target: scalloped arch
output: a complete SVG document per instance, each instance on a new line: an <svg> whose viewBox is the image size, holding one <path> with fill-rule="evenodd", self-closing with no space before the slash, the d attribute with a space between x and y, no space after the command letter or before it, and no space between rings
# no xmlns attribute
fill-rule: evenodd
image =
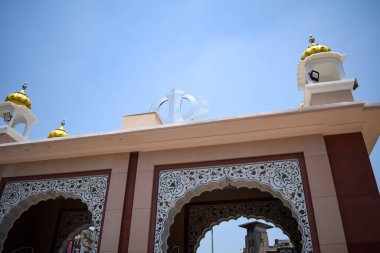
<svg viewBox="0 0 380 253"><path fill-rule="evenodd" d="M0 200L0 252L2 249L7 235L13 224L20 216L24 212L34 205L42 201L59 197L79 199L87 206L92 215L92 221L94 225L95 241L91 253L97 252L101 227L108 180L108 175L97 175L95 176L87 176L64 178L56 178L36 180L14 181L7 182L4 187Z"/></svg>
<svg viewBox="0 0 380 253"><path fill-rule="evenodd" d="M253 218L258 220L260 219L266 221L264 222L269 222L273 224L277 227L281 229L285 235L286 235L290 238L289 234L284 230L283 229L280 225L276 224L273 220L269 219L268 220L265 216L245 215L234 215L236 216L231 216L227 218L223 218L217 221L218 222L213 222L211 226L204 230L199 238L195 247L194 252L198 249L202 240L205 236L207 232L208 232L215 226L219 225L224 222L227 222L231 220L236 220L239 218L243 217L249 219Z"/></svg>
<svg viewBox="0 0 380 253"><path fill-rule="evenodd" d="M295 244L297 248L301 248L300 242L301 238L301 234L298 228L298 223L291 215L290 210L283 205L281 201L277 199L272 200L258 201L248 201L228 203L206 204L189 205L188 209L187 228L188 252L196 252L200 242L204 236L212 227L221 223L227 221L241 217L263 219L266 221L271 222L281 229Z"/></svg>
<svg viewBox="0 0 380 253"><path fill-rule="evenodd" d="M281 160L251 163L217 166L163 170L159 172L158 186L154 252L157 253L166 252L167 248L167 240L170 234L170 228L174 221L175 215L179 213L182 207L194 197L206 191L211 191L217 189L222 189L227 186L234 186L238 188L244 187L249 188L256 188L270 193L275 197L281 200L283 204L291 210L292 216L298 221L298 228L302 235L303 252L307 252L312 251L312 245L309 221L307 213L306 204L303 188L299 163L298 159L290 159L286 160Z"/></svg>

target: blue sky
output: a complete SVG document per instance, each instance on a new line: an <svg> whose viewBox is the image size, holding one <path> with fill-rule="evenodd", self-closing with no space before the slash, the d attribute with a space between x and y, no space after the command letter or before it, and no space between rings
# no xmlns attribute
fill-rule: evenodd
<svg viewBox="0 0 380 253"><path fill-rule="evenodd" d="M380 102L379 74L380 70L380 51L378 47L380 39L380 3L376 1L275 1L231 0L167 1L63 0L59 1L37 0L0 0L0 93L4 98L8 93L18 90L26 79L29 83L28 94L32 101L32 108L38 119L38 124L32 128L31 139L45 138L50 131L59 126L59 122L64 118L67 122L66 129L72 136L120 129L123 115L145 112L148 106L162 97L174 86L185 90L192 94L205 97L210 103L209 119L286 109L297 108L303 99L303 93L297 90L296 76L297 64L303 51L308 45L308 35L313 33L317 43L325 44L334 50L348 55L345 68L347 76L358 79L360 87L354 93L355 99L370 102ZM380 178L380 148L378 144L371 156L378 182Z"/></svg>

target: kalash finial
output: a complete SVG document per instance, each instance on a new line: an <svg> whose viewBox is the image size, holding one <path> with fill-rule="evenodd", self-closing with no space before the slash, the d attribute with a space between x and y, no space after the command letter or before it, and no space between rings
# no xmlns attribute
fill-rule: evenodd
<svg viewBox="0 0 380 253"><path fill-rule="evenodd" d="M325 45L320 45L315 43L315 39L310 33L309 37L309 41L311 45L304 51L301 57L301 60L305 60L308 56L315 54L324 52L328 52L332 50L327 46Z"/></svg>
<svg viewBox="0 0 380 253"><path fill-rule="evenodd" d="M49 133L48 138L63 137L68 136L68 134L65 130L64 128L65 122L65 120L62 120L61 122L61 126L58 128L54 130Z"/></svg>
<svg viewBox="0 0 380 253"><path fill-rule="evenodd" d="M30 109L31 109L31 102L28 96L26 95L25 90L27 87L27 82L25 82L22 87L22 88L23 89L18 92L14 92L8 95L5 99L5 101L11 102L18 105L22 105Z"/></svg>
<svg viewBox="0 0 380 253"><path fill-rule="evenodd" d="M310 33L309 37L309 41L311 44L315 43L315 39Z"/></svg>
<svg viewBox="0 0 380 253"><path fill-rule="evenodd" d="M28 86L28 82L24 82L23 87L22 85L22 90L26 91L24 90L26 90Z"/></svg>

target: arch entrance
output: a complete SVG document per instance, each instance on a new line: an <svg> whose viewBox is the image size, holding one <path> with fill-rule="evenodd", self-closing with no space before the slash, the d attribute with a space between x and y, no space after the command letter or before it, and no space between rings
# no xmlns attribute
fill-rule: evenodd
<svg viewBox="0 0 380 253"><path fill-rule="evenodd" d="M297 221L292 217L291 212L288 208L284 206L280 200L274 198L272 199L258 199L249 201L249 200L227 203L219 202L207 204L190 204L185 207L185 223L189 225L185 230L186 235L185 244L185 252L190 253L195 253L200 245L200 241L204 238L205 234L214 226L220 224L221 222L242 217L248 218L262 219L273 224L284 232L295 246L297 252L302 252L302 236L299 230Z"/></svg>
<svg viewBox="0 0 380 253"><path fill-rule="evenodd" d="M298 246L300 252L312 252L313 248L309 221L305 197L300 168L300 163L298 159L286 159L261 162L226 164L228 165L165 169L164 167L157 169L157 195L154 237L154 253L168 252L168 239L170 235L170 227L174 224L175 218L193 198L210 191L237 188L256 189L267 194L272 199L266 203L267 207L276 207L279 213L283 212L284 216L293 220L290 224L285 224L280 218L272 220L271 211L264 213L259 211L263 204L259 204L252 200L250 206L255 210L246 216L251 217L265 215L270 221L283 228ZM214 220L209 224L199 226L186 238L187 252L194 252L200 240L209 227L216 224L219 220ZM236 206L236 213L241 211L242 204ZM192 220L188 219L187 223L191 226ZM239 217L243 215L240 212Z"/></svg>
<svg viewBox="0 0 380 253"><path fill-rule="evenodd" d="M4 253L13 252L21 248L27 247L32 248L35 252L48 253L52 252L57 253L59 247L68 247L64 240L67 237L79 227L83 226L84 223L91 222L91 213L87 210L87 206L83 202L78 199L67 199L60 197L59 198L42 201L32 206L21 215L14 223L7 235L4 245L3 251Z"/></svg>
<svg viewBox="0 0 380 253"><path fill-rule="evenodd" d="M48 200L65 199L70 199L77 200L83 204L88 215L90 215L90 221L94 228L94 240L91 252L94 253L98 251L103 214L108 182L109 174L97 175L72 177L52 178L38 179L6 180L1 194L0 203L0 253L3 249L5 240L7 239L9 232L23 213L27 213L30 208ZM66 239L69 234L61 236Z"/></svg>

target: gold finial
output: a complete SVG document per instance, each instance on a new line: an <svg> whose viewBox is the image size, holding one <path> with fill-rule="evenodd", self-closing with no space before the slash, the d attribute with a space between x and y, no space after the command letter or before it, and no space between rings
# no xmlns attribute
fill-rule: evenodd
<svg viewBox="0 0 380 253"><path fill-rule="evenodd" d="M311 44L315 43L315 39L310 33L309 37L309 41Z"/></svg>
<svg viewBox="0 0 380 253"><path fill-rule="evenodd" d="M25 91L26 90L28 86L27 87L28 83L26 82L25 81L23 85L22 86L22 90L21 88L20 93L25 94L26 94Z"/></svg>
<svg viewBox="0 0 380 253"><path fill-rule="evenodd" d="M5 101L11 102L18 105L22 105L30 109L31 109L31 102L28 96L26 95L25 90L27 87L27 83L26 81L23 85L21 90L17 92L14 92L8 95L5 99Z"/></svg>
<svg viewBox="0 0 380 253"><path fill-rule="evenodd" d="M61 137L69 136L67 135L69 134L65 131L64 127L65 123L65 120L62 120L61 122L61 126L58 128L54 130L49 133L48 138Z"/></svg>
<svg viewBox="0 0 380 253"><path fill-rule="evenodd" d="M325 45L320 45L316 43L315 44L315 39L310 33L309 38L310 46L304 51L301 57L301 60L304 60L309 56L313 54L321 53L324 52L328 52L332 50L327 46Z"/></svg>

